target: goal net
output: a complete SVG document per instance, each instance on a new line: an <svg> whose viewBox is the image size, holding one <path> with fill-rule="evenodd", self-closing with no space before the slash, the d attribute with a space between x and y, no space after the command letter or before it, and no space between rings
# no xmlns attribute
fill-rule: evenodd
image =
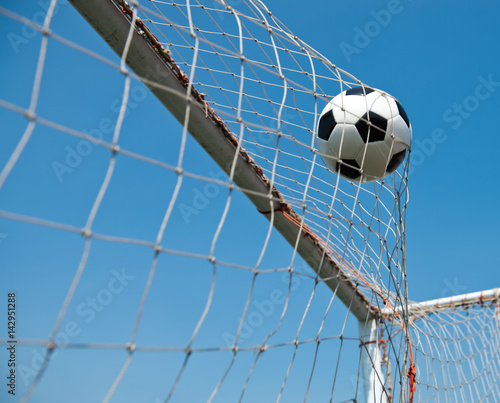
<svg viewBox="0 0 500 403"><path fill-rule="evenodd" d="M416 385L414 401L426 401L495 402L499 400L500 392L497 373L500 363L499 356L500 288L490 290L418 303L409 304L409 331L416 370Z"/></svg>
<svg viewBox="0 0 500 403"><path fill-rule="evenodd" d="M3 269L0 290L16 300L16 323L1 343L13 347L15 363L12 401L56 402L319 401L347 402L496 401L499 394L496 376L499 364L498 295L495 291L420 304L409 301L405 271L405 224L408 160L385 179L365 184L343 180L324 165L314 143L320 112L333 97L348 88L367 86L294 35L260 0L246 0L235 3L220 1L171 1L75 0L0 7L12 57L5 62L11 72L3 77L0 111L7 132L0 140L0 265Z"/></svg>

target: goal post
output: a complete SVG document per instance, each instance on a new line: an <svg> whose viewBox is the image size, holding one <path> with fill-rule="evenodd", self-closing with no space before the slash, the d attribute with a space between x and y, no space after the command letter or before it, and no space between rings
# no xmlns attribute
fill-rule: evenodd
<svg viewBox="0 0 500 403"><path fill-rule="evenodd" d="M382 368L382 363L381 342L379 320L375 319L371 319L364 322L359 320L358 324L360 337L360 367L363 384L364 395L366 403L385 403L390 402L391 396L385 384L385 377Z"/></svg>
<svg viewBox="0 0 500 403"><path fill-rule="evenodd" d="M443 310L455 309L460 308L466 310L470 307L486 304L493 305L497 304L500 300L500 287L492 289L440 298L421 302L413 302L409 304L407 310L409 315L415 318L422 315L437 313ZM394 314L394 310L390 309L384 309L382 314L390 316Z"/></svg>

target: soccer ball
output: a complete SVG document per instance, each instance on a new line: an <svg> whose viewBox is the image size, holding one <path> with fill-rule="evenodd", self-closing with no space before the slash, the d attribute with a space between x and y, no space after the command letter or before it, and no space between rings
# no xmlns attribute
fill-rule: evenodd
<svg viewBox="0 0 500 403"><path fill-rule="evenodd" d="M316 140L318 150L325 164L342 177L353 182L370 182L381 179L394 172L403 161L410 147L412 135L411 125L405 111L399 102L393 97L379 90L366 87L355 87L342 92L333 98L322 111L318 124Z"/></svg>

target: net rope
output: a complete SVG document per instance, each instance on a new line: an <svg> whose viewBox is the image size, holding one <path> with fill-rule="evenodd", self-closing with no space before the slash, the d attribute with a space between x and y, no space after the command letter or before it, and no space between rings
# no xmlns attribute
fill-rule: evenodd
<svg viewBox="0 0 500 403"><path fill-rule="evenodd" d="M365 85L292 34L260 1L242 0L235 9L225 2L182 1L114 2L131 22L124 49L117 59L75 42L59 22L73 12L66 4L51 0L42 25L1 6L0 15L4 23L22 25L38 33L38 57L28 106L7 92L0 97L0 112L7 120L25 119L25 129L4 143L7 154L2 154L0 180L0 224L11 241L23 231L35 234L17 242L29 250L39 249L45 238L55 245L71 238L74 259L64 259L64 281L60 282L49 258L39 261L36 269L28 268L30 262L0 248L3 264L17 267L21 277L36 277L34 270L45 273L44 281L55 284L55 295L43 298L40 290L28 301L23 281L6 278L25 301L26 333L19 332L18 387L22 402L43 400L48 395L52 401L233 401L363 401L362 353L374 346L381 351L383 395L374 398L395 401L497 401L499 360L498 297L491 302L422 312L406 311L408 304L404 251L408 161L387 179L364 185L345 181L324 167L314 143L315 130L322 107L338 93L353 86ZM138 34L165 60L184 87L183 99L195 99L236 148L228 175L212 175L215 165L198 166L188 128L195 102L184 102L185 116L181 126L161 115L152 100L139 122L154 137L148 150L129 138L134 129L133 90L144 83L173 91L136 75L126 64L131 41ZM112 131L98 138L62 116L56 121L39 100L46 97L48 87L63 85L46 69L53 68L51 46L68 58L77 53L104 71L111 69L121 89ZM337 296L338 288L326 288L317 267L312 267L297 253L298 239L287 246L272 227L278 214L285 217L338 264L344 276L366 300L378 321L373 340L361 340L350 304L344 307ZM167 189L152 202L157 216L147 237L140 227L120 232L116 212L122 212L127 223L135 214L146 219L139 207L131 214L117 201L125 163L162 178L166 183L155 180L152 189ZM28 158L41 137L55 142L55 148L84 141L99 153L100 162L85 168L83 183L74 175L55 185L52 177L35 175L44 165ZM34 202L24 207L15 186L27 171L38 178L55 197L65 194L69 201L73 182L87 187L87 205L72 207L81 211L77 219L65 217L56 207L37 210ZM234 184L240 155L269 183L269 209L258 211L241 197L253 191ZM101 308L87 324L78 308L93 295L101 296ZM102 267L108 255L125 264L140 267L130 277ZM26 312L40 305L51 331L36 331L36 320ZM111 280L135 283L123 286L127 299L110 287ZM50 394L63 376L73 389ZM139 395L134 391L133 381L138 378L146 385ZM195 209L195 201L210 199L211 206ZM36 188L27 183L25 196L36 197ZM102 370L86 360L85 353L102 363ZM51 108L63 108L64 100L53 98ZM210 198L206 189L211 189L224 198ZM139 182L126 181L138 194ZM67 330L76 322L82 334ZM109 304L103 304L105 294L114 298ZM96 381L93 392L84 386ZM97 81L100 73L87 71ZM165 130L171 143L164 145Z"/></svg>

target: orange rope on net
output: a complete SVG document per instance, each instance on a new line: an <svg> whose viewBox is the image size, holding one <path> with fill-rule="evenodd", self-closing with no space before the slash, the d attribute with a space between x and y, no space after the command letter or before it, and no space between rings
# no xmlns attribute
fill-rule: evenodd
<svg viewBox="0 0 500 403"><path fill-rule="evenodd" d="M416 389L416 368L413 360L412 347L411 340L408 336L409 349L410 353L410 365L409 369L407 373L407 377L409 378L409 403L413 403L414 394Z"/></svg>

